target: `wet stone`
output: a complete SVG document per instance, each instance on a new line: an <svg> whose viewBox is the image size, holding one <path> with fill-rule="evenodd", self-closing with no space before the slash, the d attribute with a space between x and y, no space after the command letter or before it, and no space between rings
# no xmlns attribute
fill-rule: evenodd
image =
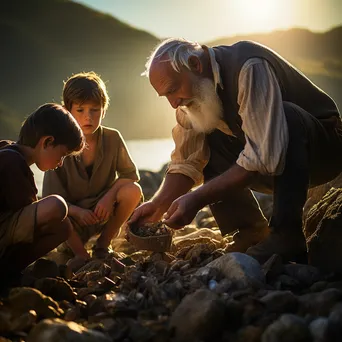
<svg viewBox="0 0 342 342"><path fill-rule="evenodd" d="M261 298L260 301L265 304L267 312L280 313L296 313L298 306L298 300L296 296L290 291L273 291Z"/></svg>
<svg viewBox="0 0 342 342"><path fill-rule="evenodd" d="M10 292L7 300L10 307L13 311L20 313L24 313L33 310L36 312L39 318L47 318L58 317L63 314L63 310L60 309L58 303L54 301L51 297L47 297L39 291L35 289L31 288L22 287L20 288L13 288Z"/></svg>
<svg viewBox="0 0 342 342"><path fill-rule="evenodd" d="M309 328L311 334L313 338L313 342L324 342L328 341L326 338L326 332L328 324L328 318L324 317L318 317L318 318L314 320L310 323Z"/></svg>
<svg viewBox="0 0 342 342"><path fill-rule="evenodd" d="M326 336L328 341L332 341L333 342L342 340L342 303L337 303L332 309L329 315L328 319L328 323L326 329Z"/></svg>
<svg viewBox="0 0 342 342"><path fill-rule="evenodd" d="M44 278L40 279L37 279L34 284L34 287L39 290L46 295L52 297L53 299L58 301L65 300L72 302L76 301L76 294L71 287L65 280L61 278L57 279L53 278Z"/></svg>
<svg viewBox="0 0 342 342"><path fill-rule="evenodd" d="M170 328L171 332L174 336L175 341L181 342L201 340L205 340L209 338L214 339L216 335L220 333L224 323L225 306L224 305L216 294L208 290L200 289L184 298L172 315L170 321Z"/></svg>
<svg viewBox="0 0 342 342"><path fill-rule="evenodd" d="M311 335L308 327L305 322L301 317L294 315L288 314L284 314L277 320L273 323L268 326L264 332L261 339L262 342L311 342Z"/></svg>
<svg viewBox="0 0 342 342"><path fill-rule="evenodd" d="M312 314L318 316L328 316L331 310L337 302L342 299L342 292L337 289L328 289L321 292L311 293L306 294L298 297L300 305L299 306L299 313L303 315L308 314Z"/></svg>
<svg viewBox="0 0 342 342"><path fill-rule="evenodd" d="M94 330L87 329L78 324L71 322L66 322L62 320L58 319L46 319L37 324L30 332L28 337L27 342L61 342L59 341L68 342L111 342L110 338L102 333Z"/></svg>
<svg viewBox="0 0 342 342"><path fill-rule="evenodd" d="M246 342L244 341L253 342L259 342L263 331L260 327L249 325L239 330L236 336L236 342Z"/></svg>
<svg viewBox="0 0 342 342"><path fill-rule="evenodd" d="M285 268L284 269L285 273L295 279L300 283L302 287L308 287L310 286L321 279L321 274L319 270L315 267L310 265L294 264L288 264L283 267Z"/></svg>
<svg viewBox="0 0 342 342"><path fill-rule="evenodd" d="M232 282L232 286L236 289L255 288L259 288L264 286L265 282L265 277L260 265L255 259L245 254L241 253L229 253L222 256L208 264L204 267L199 269L196 273L198 275L205 274L210 268L215 269L219 271L224 277Z"/></svg>

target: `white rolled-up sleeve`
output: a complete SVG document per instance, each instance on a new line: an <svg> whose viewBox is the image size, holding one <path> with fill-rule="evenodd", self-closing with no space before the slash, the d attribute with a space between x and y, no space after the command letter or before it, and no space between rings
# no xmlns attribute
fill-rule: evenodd
<svg viewBox="0 0 342 342"><path fill-rule="evenodd" d="M265 175L278 175L282 173L285 165L285 161L288 142L288 130L280 87L274 71L267 61L259 58L252 58L245 63L240 71L238 85L239 88L238 93L239 114L242 119L242 129L245 133L246 143L236 162L240 166L249 171L255 171Z"/></svg>

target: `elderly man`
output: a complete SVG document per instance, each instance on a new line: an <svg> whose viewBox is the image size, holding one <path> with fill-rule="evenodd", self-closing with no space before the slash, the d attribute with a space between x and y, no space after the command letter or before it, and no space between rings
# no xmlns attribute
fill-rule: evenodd
<svg viewBox="0 0 342 342"><path fill-rule="evenodd" d="M182 39L168 39L158 46L147 61L145 73L159 96L165 96L176 111L177 124L173 130L175 146L165 179L159 191L153 199L136 209L130 221L142 223L160 220L165 213L166 224L176 229L190 223L199 209L209 204L222 233L235 232L232 250L246 252L263 263L274 253L281 255L284 261L295 261L304 262L306 258L306 244L302 229L302 211L309 188L329 181L340 173L342 164L342 139L340 114L333 100L282 57L266 47L252 42L240 42L230 46L207 47ZM268 225L250 189L273 194L274 206L272 217ZM204 179L204 185L189 193L190 188L201 184Z"/></svg>

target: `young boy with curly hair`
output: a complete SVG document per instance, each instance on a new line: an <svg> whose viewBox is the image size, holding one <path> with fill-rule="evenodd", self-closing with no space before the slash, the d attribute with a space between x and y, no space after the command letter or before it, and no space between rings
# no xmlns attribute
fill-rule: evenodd
<svg viewBox="0 0 342 342"><path fill-rule="evenodd" d="M118 130L102 126L102 121L106 113L109 103L109 99L105 85L101 78L93 72L75 74L65 82L63 90L63 100L65 108L70 111L79 124L86 138L87 146L79 157L72 156L65 159L63 167L45 173L43 185L43 195L59 194L65 198L69 206L69 217L75 229L73 235L68 239L67 244L75 256L67 262L75 270L88 260L90 256L84 245L91 237L100 234L93 251L93 257L104 258L108 255L111 240L118 234L120 228L130 216L142 197L141 187L136 183L139 179L138 171L128 151L122 136Z"/></svg>
<svg viewBox="0 0 342 342"><path fill-rule="evenodd" d="M60 105L50 103L41 106L24 120L19 135L19 139L16 143L4 140L0 142L0 262L1 268L6 276L16 275L32 262L45 255L71 236L72 232L72 225L67 217L68 209L66 202L61 196L55 195L48 196L40 200L37 199L37 190L30 166L35 163L40 170L45 171L62 166L64 158L68 155L82 151L85 144L84 136L78 124L71 114Z"/></svg>

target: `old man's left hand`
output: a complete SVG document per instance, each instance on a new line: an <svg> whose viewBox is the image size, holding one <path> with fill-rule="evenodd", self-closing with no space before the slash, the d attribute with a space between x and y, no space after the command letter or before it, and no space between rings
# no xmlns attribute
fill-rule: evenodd
<svg viewBox="0 0 342 342"><path fill-rule="evenodd" d="M196 193L192 192L184 195L175 200L171 205L167 212L164 216L164 223L170 227L176 229L182 228L186 225L191 223L197 213L202 207L197 198Z"/></svg>

